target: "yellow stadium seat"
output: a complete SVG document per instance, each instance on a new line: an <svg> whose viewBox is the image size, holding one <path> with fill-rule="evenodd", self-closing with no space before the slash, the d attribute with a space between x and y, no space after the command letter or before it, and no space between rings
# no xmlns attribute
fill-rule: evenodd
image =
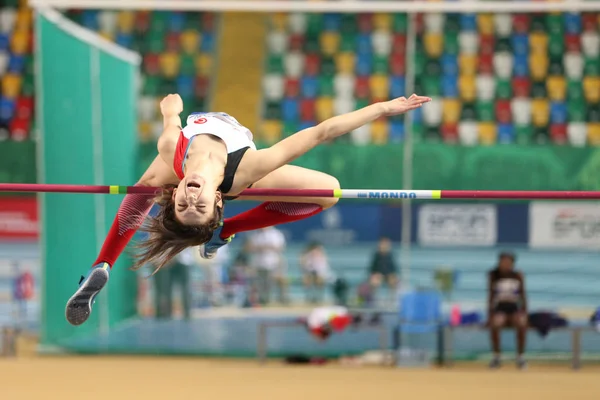
<svg viewBox="0 0 600 400"><path fill-rule="evenodd" d="M335 59L337 71L338 73L347 74L353 74L355 67L355 53L351 52L344 52L338 54Z"/></svg>
<svg viewBox="0 0 600 400"><path fill-rule="evenodd" d="M281 139L282 129L282 122L278 120L267 120L262 123L261 135L261 139L269 145L273 144L277 142Z"/></svg>
<svg viewBox="0 0 600 400"><path fill-rule="evenodd" d="M190 54L194 54L199 52L201 37L197 31L193 30L186 30L180 34L180 41L182 49L185 53Z"/></svg>
<svg viewBox="0 0 600 400"><path fill-rule="evenodd" d="M13 73L8 73L2 77L2 93L3 97L13 99L17 97L20 93L22 80L21 76Z"/></svg>
<svg viewBox="0 0 600 400"><path fill-rule="evenodd" d="M531 77L533 81L541 81L545 79L548 73L549 61L547 54L543 53L534 53L529 55L529 66Z"/></svg>
<svg viewBox="0 0 600 400"><path fill-rule="evenodd" d="M315 105L316 116L319 123L325 120L334 116L334 103L332 98L328 97L321 97L316 100Z"/></svg>
<svg viewBox="0 0 600 400"><path fill-rule="evenodd" d="M202 53L197 56L195 62L196 60L196 69L197 75L202 76L207 76L212 73L213 59L209 54Z"/></svg>
<svg viewBox="0 0 600 400"><path fill-rule="evenodd" d="M375 30L391 31L392 21L392 14L390 13L376 13L373 17L373 25Z"/></svg>
<svg viewBox="0 0 600 400"><path fill-rule="evenodd" d="M564 101L566 94L566 80L564 76L560 75L556 76L548 76L546 83L548 95L549 98L554 101Z"/></svg>
<svg viewBox="0 0 600 400"><path fill-rule="evenodd" d="M532 122L534 126L539 127L544 127L548 125L549 121L549 101L544 98L536 98L531 101Z"/></svg>
<svg viewBox="0 0 600 400"><path fill-rule="evenodd" d="M29 41L29 37L30 33L29 30L21 29L22 30L17 30L13 32L11 39L11 50L16 54L22 55L28 52Z"/></svg>
<svg viewBox="0 0 600 400"><path fill-rule="evenodd" d="M140 137L141 142L148 142L152 140L153 139L152 130L152 123L149 121L140 121L138 125L138 129Z"/></svg>
<svg viewBox="0 0 600 400"><path fill-rule="evenodd" d="M600 77L587 76L583 80L584 96L587 102L596 103L600 101Z"/></svg>
<svg viewBox="0 0 600 400"><path fill-rule="evenodd" d="M21 8L17 13L15 24L15 29L23 29L25 30L30 28L32 23L32 13L30 8Z"/></svg>
<svg viewBox="0 0 600 400"><path fill-rule="evenodd" d="M595 146L600 146L600 123L589 123L587 126L587 136L589 144Z"/></svg>
<svg viewBox="0 0 600 400"><path fill-rule="evenodd" d="M426 33L424 36L424 44L425 50L428 56L435 58L439 58L443 51L443 35L440 33Z"/></svg>
<svg viewBox="0 0 600 400"><path fill-rule="evenodd" d="M477 15L477 23L479 32L483 35L490 35L494 34L494 18L493 14L486 13L482 13Z"/></svg>
<svg viewBox="0 0 600 400"><path fill-rule="evenodd" d="M529 45L532 53L547 53L548 47L548 37L547 33L538 31L539 32L534 32L529 35Z"/></svg>
<svg viewBox="0 0 600 400"><path fill-rule="evenodd" d="M444 124L455 124L459 122L460 118L462 105L459 99L446 98L442 100L442 116Z"/></svg>
<svg viewBox="0 0 600 400"><path fill-rule="evenodd" d="M320 45L322 53L328 56L334 55L337 51L339 47L340 41L340 33L336 32L327 31L322 33L320 37Z"/></svg>
<svg viewBox="0 0 600 400"><path fill-rule="evenodd" d="M99 32L99 35L105 39L109 41L114 41L114 36L110 32L102 31L104 32Z"/></svg>
<svg viewBox="0 0 600 400"><path fill-rule="evenodd" d="M461 75L475 75L477 70L477 62L478 64L477 54L461 54L459 58L459 67Z"/></svg>
<svg viewBox="0 0 600 400"><path fill-rule="evenodd" d="M168 53L164 53L160 55L160 59L159 61L160 65L160 69L163 75L168 78L174 78L179 74L180 58L179 53L170 52Z"/></svg>
<svg viewBox="0 0 600 400"><path fill-rule="evenodd" d="M496 124L493 122L483 122L478 124L478 137L480 145L492 145L496 144L497 139L497 135Z"/></svg>
<svg viewBox="0 0 600 400"><path fill-rule="evenodd" d="M117 27L119 32L126 33L130 33L133 31L135 24L135 13L132 11L120 11L117 16Z"/></svg>
<svg viewBox="0 0 600 400"><path fill-rule="evenodd" d="M369 83L372 97L378 99L387 98L389 94L389 83L387 75L379 74L370 76Z"/></svg>
<svg viewBox="0 0 600 400"><path fill-rule="evenodd" d="M459 90L461 99L465 101L470 102L474 101L476 97L476 80L474 75L461 75L459 78Z"/></svg>
<svg viewBox="0 0 600 400"><path fill-rule="evenodd" d="M278 12L278 13L271 14L271 25L273 29L280 31L285 31L287 26L288 20L287 22L288 16L287 14L282 12Z"/></svg>
<svg viewBox="0 0 600 400"><path fill-rule="evenodd" d="M382 145L388 142L389 123L385 120L376 120L371 125L371 131L372 143Z"/></svg>

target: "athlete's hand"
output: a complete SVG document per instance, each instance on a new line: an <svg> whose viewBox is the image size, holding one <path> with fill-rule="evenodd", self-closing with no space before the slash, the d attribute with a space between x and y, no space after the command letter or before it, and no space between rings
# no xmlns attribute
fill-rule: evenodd
<svg viewBox="0 0 600 400"><path fill-rule="evenodd" d="M414 109L421 107L424 104L431 101L432 99L428 97L422 96L417 96L415 93L408 98L402 97L381 103L384 108L384 116L392 116L402 114Z"/></svg>
<svg viewBox="0 0 600 400"><path fill-rule="evenodd" d="M161 112L163 116L167 117L179 115L183 110L183 103L181 97L177 94L169 94L161 100L160 106Z"/></svg>

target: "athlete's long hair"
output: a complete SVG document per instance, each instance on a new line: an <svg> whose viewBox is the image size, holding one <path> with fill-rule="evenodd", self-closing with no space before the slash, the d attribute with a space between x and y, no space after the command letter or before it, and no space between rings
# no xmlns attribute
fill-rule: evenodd
<svg viewBox="0 0 600 400"><path fill-rule="evenodd" d="M188 247L202 245L210 240L214 232L219 226L223 213L223 207L217 205L219 196L215 201L214 214L209 223L202 225L186 225L177 220L175 213L175 206L173 198L173 192L177 185L164 185L160 194L155 198L155 202L161 207L156 217L148 218L140 230L148 234L148 238L136 246L137 250L133 269L138 269L149 263L155 267L154 274L163 267L179 253Z"/></svg>

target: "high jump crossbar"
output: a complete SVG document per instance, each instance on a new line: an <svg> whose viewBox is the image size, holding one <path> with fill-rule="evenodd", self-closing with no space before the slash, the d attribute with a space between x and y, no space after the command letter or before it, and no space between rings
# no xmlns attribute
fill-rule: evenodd
<svg viewBox="0 0 600 400"><path fill-rule="evenodd" d="M265 189L249 188L239 194L240 197L306 197L329 198L378 199L420 199L424 200L451 199L494 199L498 200L519 199L592 200L600 200L600 191L500 191L478 190L408 190L356 189ZM42 184L18 184L0 183L0 192L68 193L91 194L113 194L117 195L132 194L139 194L151 196L155 195L160 188L154 187L107 185L106 186L90 185Z"/></svg>

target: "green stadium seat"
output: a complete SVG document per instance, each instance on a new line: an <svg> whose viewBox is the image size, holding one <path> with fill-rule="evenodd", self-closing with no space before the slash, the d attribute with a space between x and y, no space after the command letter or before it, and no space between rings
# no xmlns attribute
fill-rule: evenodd
<svg viewBox="0 0 600 400"><path fill-rule="evenodd" d="M496 84L496 97L500 99L508 99L512 98L512 88L511 81L508 79L497 79Z"/></svg>
<svg viewBox="0 0 600 400"><path fill-rule="evenodd" d="M267 102L265 106L264 115L265 119L270 120L280 120L282 115L281 110L281 103L278 101L270 101L272 102Z"/></svg>
<svg viewBox="0 0 600 400"><path fill-rule="evenodd" d="M159 82L159 96L163 96L164 93L176 93L177 91L177 84L175 80L173 79L160 79Z"/></svg>
<svg viewBox="0 0 600 400"><path fill-rule="evenodd" d="M150 19L150 32L153 34L159 33L163 34L167 29L169 16L167 12L163 11L152 11Z"/></svg>
<svg viewBox="0 0 600 400"><path fill-rule="evenodd" d="M458 14L447 14L446 17L444 27L444 31L446 32L457 33L460 31L460 15Z"/></svg>
<svg viewBox="0 0 600 400"><path fill-rule="evenodd" d="M571 122L586 122L587 105L583 97L578 99L570 99L567 103L567 110L568 120Z"/></svg>
<svg viewBox="0 0 600 400"><path fill-rule="evenodd" d="M426 93L428 96L432 96L436 97L441 95L441 79L439 76L431 75L422 75L420 79L422 93Z"/></svg>
<svg viewBox="0 0 600 400"><path fill-rule="evenodd" d="M183 54L181 55L180 64L180 71L181 75L195 75L196 71L195 62L195 58L191 55L187 54Z"/></svg>
<svg viewBox="0 0 600 400"><path fill-rule="evenodd" d="M22 85L21 92L23 95L30 96L34 95L35 86L34 77L33 73L26 73L24 77Z"/></svg>
<svg viewBox="0 0 600 400"><path fill-rule="evenodd" d="M389 57L385 55L375 55L373 58L373 73L376 74L387 74L389 70Z"/></svg>
<svg viewBox="0 0 600 400"><path fill-rule="evenodd" d="M282 55L274 54L269 54L267 61L266 71L264 72L268 73L283 74L284 72L283 59Z"/></svg>
<svg viewBox="0 0 600 400"><path fill-rule="evenodd" d="M282 135L284 138L290 136L294 134L299 131L299 126L297 121L285 121L283 125L282 131Z"/></svg>
<svg viewBox="0 0 600 400"><path fill-rule="evenodd" d="M511 43L510 38L507 38L503 37L501 38L496 38L495 45L494 45L496 53L497 52L512 52L512 47Z"/></svg>
<svg viewBox="0 0 600 400"><path fill-rule="evenodd" d="M311 35L313 34L305 36L304 46L303 51L306 53L316 53L320 51L320 45L319 40L320 40L318 35Z"/></svg>
<svg viewBox="0 0 600 400"><path fill-rule="evenodd" d="M328 57L323 57L321 60L321 75L327 76L331 79L332 79L336 72L336 68L335 59L330 56L326 56Z"/></svg>
<svg viewBox="0 0 600 400"><path fill-rule="evenodd" d="M475 121L477 118L476 108L474 103L463 103L462 105L460 121Z"/></svg>
<svg viewBox="0 0 600 400"><path fill-rule="evenodd" d="M334 80L330 77L326 75L322 75L318 77L319 92L318 90L319 96L324 96L331 97L335 95L334 84Z"/></svg>
<svg viewBox="0 0 600 400"><path fill-rule="evenodd" d="M565 51L564 39L562 33L550 33L548 40L548 53L550 57L562 57Z"/></svg>
<svg viewBox="0 0 600 400"><path fill-rule="evenodd" d="M546 82L544 81L537 81L539 82L534 82L531 88L531 97L534 98L545 98L547 97L547 93Z"/></svg>
<svg viewBox="0 0 600 400"><path fill-rule="evenodd" d="M563 18L562 14L558 13L548 13L546 16L546 26L549 33L554 34L558 34L562 35L564 31L563 24Z"/></svg>
<svg viewBox="0 0 600 400"><path fill-rule="evenodd" d="M341 18L340 27L340 32L343 36L348 35L352 35L356 34L358 30L357 27L356 14L343 14Z"/></svg>
<svg viewBox="0 0 600 400"><path fill-rule="evenodd" d="M532 143L534 129L532 125L528 124L526 125L516 125L515 127L516 139L516 143L523 145Z"/></svg>
<svg viewBox="0 0 600 400"><path fill-rule="evenodd" d="M323 26L322 14L314 13L307 13L306 22L306 36L317 36L321 33Z"/></svg>
<svg viewBox="0 0 600 400"><path fill-rule="evenodd" d="M530 29L531 32L543 32L547 31L546 26L546 21L545 17L543 13L539 14L532 14Z"/></svg>
<svg viewBox="0 0 600 400"><path fill-rule="evenodd" d="M579 100L583 98L584 93L582 84L581 80L577 79L567 79L567 98L569 101L574 100Z"/></svg>
<svg viewBox="0 0 600 400"><path fill-rule="evenodd" d="M477 101L476 104L477 119L482 122L490 122L495 120L495 114L494 103L491 101Z"/></svg>
<svg viewBox="0 0 600 400"><path fill-rule="evenodd" d="M407 31L408 19L407 14L405 13L396 13L392 14L392 28L394 32L400 33L404 33Z"/></svg>
<svg viewBox="0 0 600 400"><path fill-rule="evenodd" d="M449 54L455 55L459 54L459 34L456 32L450 32L446 31L444 35L444 51Z"/></svg>
<svg viewBox="0 0 600 400"><path fill-rule="evenodd" d="M342 32L339 51L342 52L354 52L355 50L356 36L354 33L346 33Z"/></svg>
<svg viewBox="0 0 600 400"><path fill-rule="evenodd" d="M584 75L589 76L600 76L600 58L596 57L591 57L588 56L584 57Z"/></svg>

